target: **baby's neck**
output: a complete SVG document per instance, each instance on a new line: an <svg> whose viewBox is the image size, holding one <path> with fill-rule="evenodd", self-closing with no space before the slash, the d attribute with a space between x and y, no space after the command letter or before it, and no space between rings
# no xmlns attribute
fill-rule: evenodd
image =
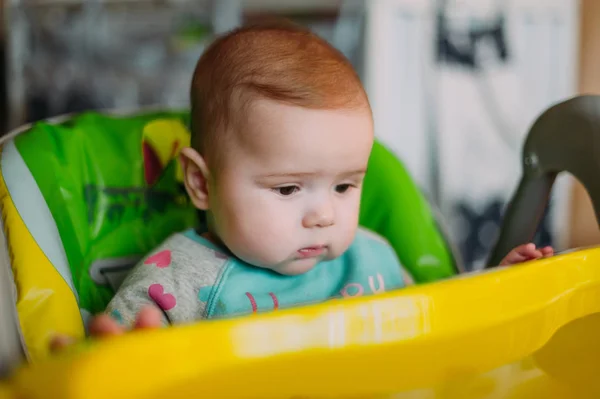
<svg viewBox="0 0 600 399"><path fill-rule="evenodd" d="M211 232L210 231L206 231L200 233L201 236L213 244L217 245L217 246L221 247L223 246L222 242L218 239L218 237Z"/></svg>
<svg viewBox="0 0 600 399"><path fill-rule="evenodd" d="M226 246L219 238L219 237L212 232L210 231L197 231L198 234L205 239L220 249L225 253L231 255L231 253Z"/></svg>
<svg viewBox="0 0 600 399"><path fill-rule="evenodd" d="M226 250L227 250L226 246L223 243L219 238L213 231L208 213L205 211L199 211L199 215L200 221L199 225L195 228L196 234L197 234L210 242L215 245Z"/></svg>

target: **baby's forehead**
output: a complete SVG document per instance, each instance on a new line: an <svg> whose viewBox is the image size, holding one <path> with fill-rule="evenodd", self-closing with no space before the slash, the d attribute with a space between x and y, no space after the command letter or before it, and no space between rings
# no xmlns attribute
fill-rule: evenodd
<svg viewBox="0 0 600 399"><path fill-rule="evenodd" d="M373 142L373 131L370 113L366 110L325 110L305 108L267 101L258 103L248 108L246 116L238 120L228 146L229 157L235 161L248 157L260 168L303 173L309 173L321 170L330 173L364 168Z"/></svg>
<svg viewBox="0 0 600 399"><path fill-rule="evenodd" d="M287 102L282 102L260 97L244 102L236 111L236 134L247 134L256 130L254 133L263 132L279 134L286 132L295 132L304 128L321 129L325 130L345 126L349 123L353 124L358 122L360 126L372 126L372 115L369 105L366 101L361 105L344 108L312 107L301 106Z"/></svg>

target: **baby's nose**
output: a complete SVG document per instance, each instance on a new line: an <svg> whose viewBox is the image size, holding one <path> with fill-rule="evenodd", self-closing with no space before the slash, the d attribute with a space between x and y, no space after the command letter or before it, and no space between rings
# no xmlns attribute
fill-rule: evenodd
<svg viewBox="0 0 600 399"><path fill-rule="evenodd" d="M312 228L317 227L322 228L331 226L335 224L335 215L333 207L330 201L326 201L328 202L308 212L303 219L303 227L308 228Z"/></svg>

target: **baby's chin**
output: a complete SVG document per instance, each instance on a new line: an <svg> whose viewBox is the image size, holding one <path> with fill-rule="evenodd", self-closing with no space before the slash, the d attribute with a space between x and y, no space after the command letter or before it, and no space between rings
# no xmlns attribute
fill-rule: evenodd
<svg viewBox="0 0 600 399"><path fill-rule="evenodd" d="M282 275L292 276L301 275L310 271L319 263L325 261L335 259L340 255L337 252L328 250L328 251L320 256L301 258L291 258L276 263L271 260L271 263L265 259L262 261L252 260L236 255L247 263L256 267L269 270Z"/></svg>
<svg viewBox="0 0 600 399"><path fill-rule="evenodd" d="M282 275L293 276L301 275L308 272L314 268L318 263L326 259L319 257L315 257L313 258L299 259L287 261L273 265L261 265L253 264L257 267L270 270L277 273Z"/></svg>
<svg viewBox="0 0 600 399"><path fill-rule="evenodd" d="M308 272L314 268L317 264L323 260L322 258L309 258L305 259L302 259L290 261L283 264L278 265L271 268L270 269L280 274L285 275L294 276L303 274Z"/></svg>

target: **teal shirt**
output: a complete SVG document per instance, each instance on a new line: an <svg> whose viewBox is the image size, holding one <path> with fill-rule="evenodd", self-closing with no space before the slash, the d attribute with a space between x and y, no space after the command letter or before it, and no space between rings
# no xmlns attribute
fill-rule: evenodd
<svg viewBox="0 0 600 399"><path fill-rule="evenodd" d="M337 259L321 262L308 272L300 275L285 276L266 269L255 267L235 257L226 255L217 247L191 229L171 237L133 269L109 305L108 312L124 323L133 323L135 315L144 304L155 304L163 310L165 324L187 322L199 319L212 319L270 311L326 301L330 299L363 296L379 293L403 287L405 283L401 266L394 251L389 244L378 236L365 230L359 230L348 250Z"/></svg>

